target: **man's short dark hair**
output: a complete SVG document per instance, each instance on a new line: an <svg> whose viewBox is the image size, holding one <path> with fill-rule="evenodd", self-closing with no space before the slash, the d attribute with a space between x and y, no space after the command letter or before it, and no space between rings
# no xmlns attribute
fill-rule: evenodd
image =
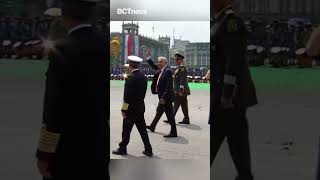
<svg viewBox="0 0 320 180"><path fill-rule="evenodd" d="M94 17L95 11L96 3L87 2L74 0L67 0L63 3L62 8L62 12L63 16L66 16L71 17L80 21L89 21Z"/></svg>

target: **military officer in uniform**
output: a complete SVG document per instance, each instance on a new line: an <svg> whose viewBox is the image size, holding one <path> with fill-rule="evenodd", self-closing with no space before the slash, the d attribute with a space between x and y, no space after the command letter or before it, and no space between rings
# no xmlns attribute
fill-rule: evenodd
<svg viewBox="0 0 320 180"><path fill-rule="evenodd" d="M253 178L251 167L248 128L248 122L246 116L247 108L257 104L257 100L254 86L245 56L246 52L247 32L243 21L235 13L232 8L232 0L213 0L216 22L212 29L211 41L215 48L212 53L213 64L212 62L213 69L211 78L212 91L211 100L212 104L211 109L212 113L210 121L211 129L211 164L215 159L217 154L225 138L227 138L230 152L234 163L238 173L237 180L252 180Z"/></svg>
<svg viewBox="0 0 320 180"><path fill-rule="evenodd" d="M180 54L175 54L175 57L177 68L174 74L174 81L173 79L174 87L174 91L175 95L174 106L173 108L175 116L177 112L180 106L181 106L184 117L182 121L178 123L181 124L190 124L189 114L188 109L188 103L187 96L190 95L190 89L189 89L187 76L188 74L187 69L183 64L184 57ZM169 123L167 120L164 122Z"/></svg>
<svg viewBox="0 0 320 180"><path fill-rule="evenodd" d="M134 125L136 125L142 139L145 147L145 151L142 151L144 155L151 157L153 156L151 144L150 144L145 122L144 115L145 109L145 105L144 101L146 93L147 87L147 79L143 73L138 69L139 64L143 61L140 57L134 56L128 56L129 66L130 71L131 69L131 74L127 78L125 83L124 94L124 100L123 105L121 111L122 111L123 121L122 141L119 145L119 148L112 153L118 155L127 155L127 146L129 142L130 138L130 134Z"/></svg>
<svg viewBox="0 0 320 180"><path fill-rule="evenodd" d="M109 90L108 84L107 43L106 38L94 31L91 22L97 0L65 0L62 9L62 17L64 26L68 29L68 33L67 37L51 47L49 55L49 66L46 75L42 129L40 135L39 145L36 152L37 164L40 173L45 180L60 180L81 179L103 180L108 179L109 146L108 107L108 94Z"/></svg>

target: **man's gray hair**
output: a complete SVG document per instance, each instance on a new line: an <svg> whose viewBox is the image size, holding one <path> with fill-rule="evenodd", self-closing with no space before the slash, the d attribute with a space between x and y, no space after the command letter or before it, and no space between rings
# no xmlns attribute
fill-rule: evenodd
<svg viewBox="0 0 320 180"><path fill-rule="evenodd" d="M167 63L168 61L166 57L158 57L158 61L163 61Z"/></svg>

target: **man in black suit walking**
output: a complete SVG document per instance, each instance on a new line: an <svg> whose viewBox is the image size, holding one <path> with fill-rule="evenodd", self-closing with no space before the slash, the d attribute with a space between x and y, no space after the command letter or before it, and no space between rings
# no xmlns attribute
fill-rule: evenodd
<svg viewBox="0 0 320 180"><path fill-rule="evenodd" d="M151 146L146 128L145 118L144 120L145 105L144 101L146 93L147 87L147 79L143 73L138 69L139 64L144 60L136 56L128 56L129 65L129 69L131 73L127 78L125 83L124 96L124 100L122 110L121 108L123 118L123 122L122 141L119 145L118 149L112 152L113 154L118 155L127 155L127 146L130 140L130 134L134 125L136 125L142 139L145 147L145 151L143 151L143 154L150 157L153 155Z"/></svg>
<svg viewBox="0 0 320 180"><path fill-rule="evenodd" d="M67 37L50 47L49 62L49 66L46 75L42 128L40 135L40 139L36 154L38 169L43 178L47 180L57 180L82 179L103 180L108 179L109 144L108 111L108 94L109 90L108 83L107 45L106 38L99 35L92 26L91 21L96 3L92 0L66 0L62 8L64 26L68 29L68 33Z"/></svg>
<svg viewBox="0 0 320 180"><path fill-rule="evenodd" d="M153 93L159 94L158 95L159 99L159 103L157 107L157 111L153 121L150 126L147 126L148 129L153 132L155 131L156 126L164 112L165 112L169 122L171 126L171 130L169 134L164 136L164 137L168 138L177 137L177 133L172 103L173 103L174 99L173 80L173 74L170 68L167 64L167 58L163 57L158 57L158 66L154 64L149 55L146 58L148 63L152 68L156 70L156 73L154 77L153 83L151 88L152 88Z"/></svg>

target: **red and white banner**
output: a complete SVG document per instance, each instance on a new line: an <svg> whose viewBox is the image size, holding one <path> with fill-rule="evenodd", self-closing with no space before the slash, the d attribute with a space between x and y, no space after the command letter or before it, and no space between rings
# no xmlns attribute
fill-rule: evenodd
<svg viewBox="0 0 320 180"><path fill-rule="evenodd" d="M134 36L135 51L135 55L138 56L139 56L140 52L139 51L140 47L139 49L139 36L137 35Z"/></svg>
<svg viewBox="0 0 320 180"><path fill-rule="evenodd" d="M132 37L129 33L127 36L128 36L127 43L127 52L128 56L133 55L132 50Z"/></svg>
<svg viewBox="0 0 320 180"><path fill-rule="evenodd" d="M125 43L124 56L124 63L126 64L127 63L128 51L127 52L128 48L128 35L125 35Z"/></svg>

